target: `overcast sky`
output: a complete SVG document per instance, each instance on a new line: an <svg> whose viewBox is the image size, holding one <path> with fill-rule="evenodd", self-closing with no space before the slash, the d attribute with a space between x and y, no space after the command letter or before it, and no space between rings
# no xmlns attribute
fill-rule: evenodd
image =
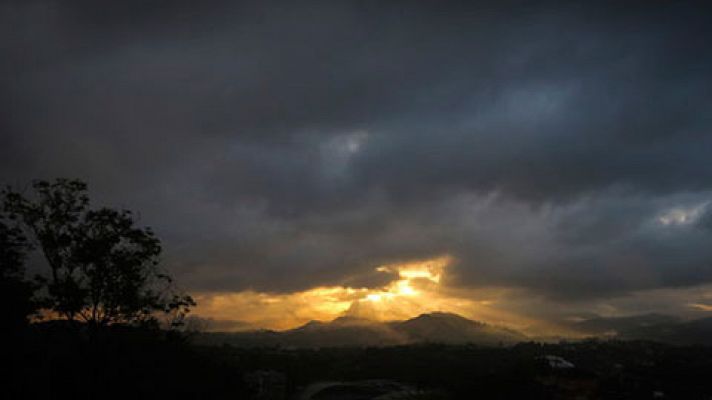
<svg viewBox="0 0 712 400"><path fill-rule="evenodd" d="M700 4L679 2L562 2L536 6L515 2L267 2L123 1L119 2L22 0L0 4L0 181L20 185L36 178L71 177L88 181L95 204L130 208L164 240L164 263L188 290L204 293L244 291L291 293L321 286L380 287L393 277L372 272L379 265L450 255L454 261L444 278L452 289L510 288L550 304L592 304L609 299L627 299L631 310L650 311L650 302L634 302L638 295L669 290L689 291L712 283L712 23ZM712 305L712 291L700 295ZM681 305L699 301L674 299Z"/></svg>

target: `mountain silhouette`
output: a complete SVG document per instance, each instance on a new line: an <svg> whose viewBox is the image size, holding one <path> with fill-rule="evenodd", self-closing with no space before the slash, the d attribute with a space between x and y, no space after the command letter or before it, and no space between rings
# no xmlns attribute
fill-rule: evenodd
<svg viewBox="0 0 712 400"><path fill-rule="evenodd" d="M452 344L471 343L487 345L504 344L510 344L526 340L526 336L518 332L505 328L489 325L481 322L470 320L456 314L439 312L423 314L415 318L400 322L392 323L393 329L408 337L411 342L448 343Z"/></svg>
<svg viewBox="0 0 712 400"><path fill-rule="evenodd" d="M266 346L319 348L324 347L342 347L353 346L358 347L398 345L419 343L474 344L489 346L508 345L527 340L526 336L513 330L467 319L456 314L439 312L434 312L403 321L380 321L351 317L340 317L328 322L311 321L297 328L284 331L260 331L225 333L206 333L197 336L195 340L202 344L220 344L225 343L241 347L259 347Z"/></svg>

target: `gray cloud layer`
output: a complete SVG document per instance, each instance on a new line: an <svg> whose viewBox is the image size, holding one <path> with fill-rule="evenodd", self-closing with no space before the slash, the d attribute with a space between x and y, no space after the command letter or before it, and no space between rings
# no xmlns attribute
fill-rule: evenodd
<svg viewBox="0 0 712 400"><path fill-rule="evenodd" d="M517 286L557 299L587 299L648 289L712 283L712 133L712 58L708 49L712 25L698 5L680 3L660 5L555 3L536 7L518 4L328 2L295 5L272 3L119 2L110 6L96 2L20 1L2 3L0 13L1 180L11 183L57 176L86 178L97 201L138 210L166 241L167 262L188 288L196 290L297 290L320 284L382 284L384 277L368 275L377 264L450 253L458 260L451 274L452 284Z"/></svg>

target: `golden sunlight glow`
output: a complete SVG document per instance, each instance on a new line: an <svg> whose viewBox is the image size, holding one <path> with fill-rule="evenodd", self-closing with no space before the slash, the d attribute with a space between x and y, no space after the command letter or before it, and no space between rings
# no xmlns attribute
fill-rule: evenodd
<svg viewBox="0 0 712 400"><path fill-rule="evenodd" d="M371 293L364 297L361 301L379 302L385 299L389 300L399 296L416 296L420 294L411 284L412 281L420 279L438 284L444 269L451 261L450 257L442 257L421 262L381 266L375 269L377 272L390 273L396 272L400 279L392 282L382 290Z"/></svg>
<svg viewBox="0 0 712 400"><path fill-rule="evenodd" d="M383 299L383 295L379 294L368 294L365 299L365 300L369 301L378 302L382 300Z"/></svg>
<svg viewBox="0 0 712 400"><path fill-rule="evenodd" d="M220 320L239 320L254 328L286 329L293 328L312 320L328 321L341 316L347 316L380 320L391 320L411 318L423 313L438 311L452 312L471 318L498 323L510 324L522 319L495 308L502 291L490 289L464 292L443 286L443 277L453 260L449 255L431 259L378 266L375 271L392 274L398 277L381 288L356 288L343 286L319 287L299 292L283 294L274 294L249 291L217 294L213 293L197 295L198 307L195 314Z"/></svg>
<svg viewBox="0 0 712 400"><path fill-rule="evenodd" d="M690 303L689 306L696 309L707 312L712 312L712 305L700 303Z"/></svg>

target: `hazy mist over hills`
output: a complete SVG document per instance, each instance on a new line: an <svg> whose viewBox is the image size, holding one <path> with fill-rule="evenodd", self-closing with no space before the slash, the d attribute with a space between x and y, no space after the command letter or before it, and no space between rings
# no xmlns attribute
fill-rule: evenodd
<svg viewBox="0 0 712 400"><path fill-rule="evenodd" d="M226 343L237 346L256 347L269 346L304 347L382 346L418 343L431 343L496 345L511 344L527 340L526 336L518 332L505 328L470 320L455 314L438 312L434 312L403 321L390 321L384 322L352 317L341 317L329 322L312 321L300 327L284 331L263 330L228 333L207 333L199 335L196 340L199 343L209 344Z"/></svg>
<svg viewBox="0 0 712 400"><path fill-rule="evenodd" d="M471 320L453 313L435 312L421 315L408 320L383 322L353 317L340 317L329 322L313 321L297 328L283 331L255 330L236 332L208 332L197 335L196 342L202 344L228 344L240 347L305 347L310 348L356 346L361 347L399 345L420 343L469 344L488 346L512 345L521 342L547 340L558 340L563 338L545 338L528 336L512 329ZM712 318L685 321L676 317L659 314L644 314L635 316L610 318L598 317L572 323L570 329L578 334L577 339L596 338L655 341L681 345L712 344Z"/></svg>

